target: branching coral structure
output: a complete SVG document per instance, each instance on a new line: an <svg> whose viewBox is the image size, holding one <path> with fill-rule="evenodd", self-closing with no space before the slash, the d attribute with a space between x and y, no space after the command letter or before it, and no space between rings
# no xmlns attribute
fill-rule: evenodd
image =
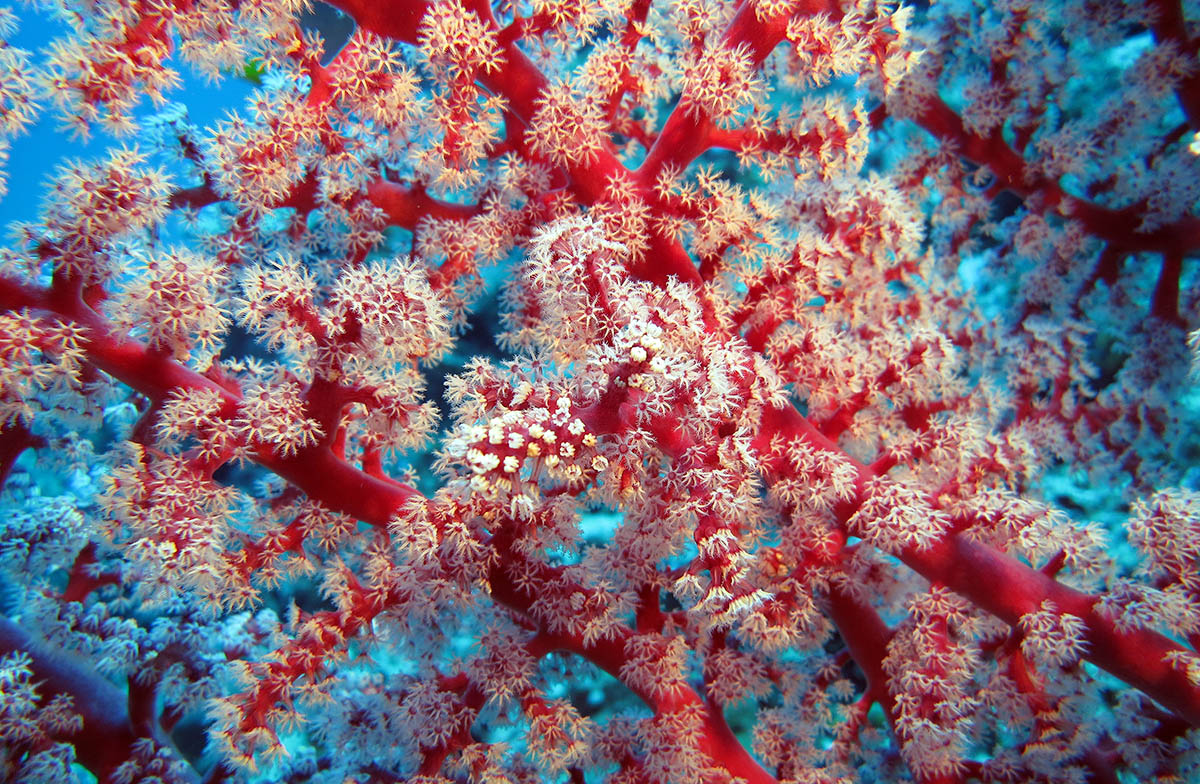
<svg viewBox="0 0 1200 784"><path fill-rule="evenodd" d="M37 217L10 225L0 256L0 780L18 782L177 782L731 784L1190 782L1200 780L1200 68L1200 3L1177 0L913 0L118 0L34 0L0 14L0 143L23 156L30 126L50 120L91 143L83 159L64 154L46 183L10 178L7 199L41 203ZM222 120L194 119L205 93L231 96ZM15 46L29 29L47 32L44 46Z"/></svg>

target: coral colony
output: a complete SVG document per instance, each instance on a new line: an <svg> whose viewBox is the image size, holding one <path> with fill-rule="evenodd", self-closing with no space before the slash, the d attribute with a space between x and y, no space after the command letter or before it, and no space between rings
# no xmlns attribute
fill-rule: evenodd
<svg viewBox="0 0 1200 784"><path fill-rule="evenodd" d="M0 134L9 158L6 201L31 207L7 227L0 263L0 781L30 784L186 782L742 784L1200 782L1200 2L1174 0L498 0L207 0L32 0L0 15ZM50 157L46 177L17 175L33 154Z"/></svg>

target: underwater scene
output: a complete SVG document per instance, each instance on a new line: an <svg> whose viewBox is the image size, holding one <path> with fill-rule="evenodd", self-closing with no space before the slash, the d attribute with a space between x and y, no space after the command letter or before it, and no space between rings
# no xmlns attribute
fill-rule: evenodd
<svg viewBox="0 0 1200 784"><path fill-rule="evenodd" d="M883 784L1190 784L1200 769L1200 0L22 0L0 13L0 784Z"/></svg>

